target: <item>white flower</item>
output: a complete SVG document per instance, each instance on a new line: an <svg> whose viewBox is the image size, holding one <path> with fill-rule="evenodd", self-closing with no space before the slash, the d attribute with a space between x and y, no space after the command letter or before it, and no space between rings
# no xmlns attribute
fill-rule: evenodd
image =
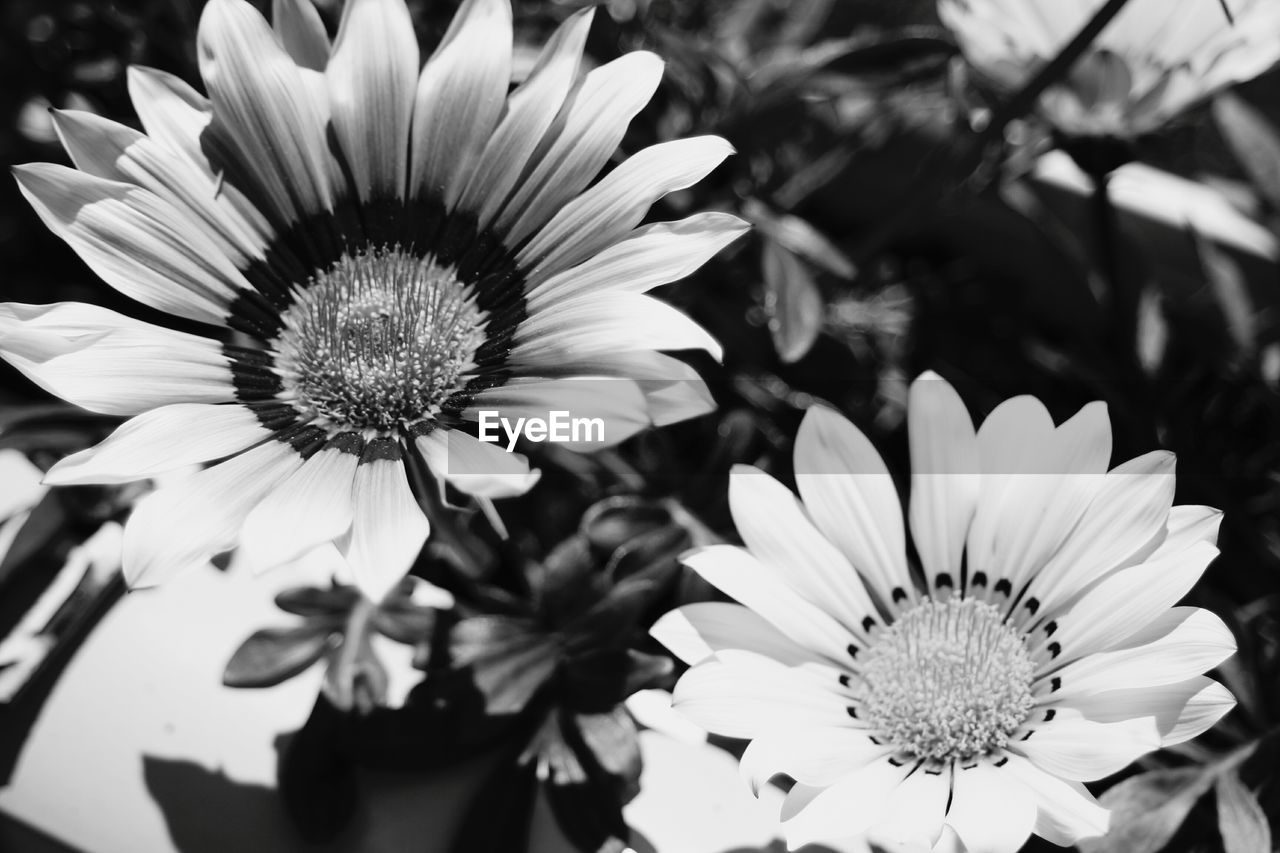
<svg viewBox="0 0 1280 853"><path fill-rule="evenodd" d="M411 487L423 467L485 499L523 493L537 479L523 458L467 434L480 408L545 419L551 409L604 420L606 442L710 410L711 398L693 370L657 350L701 348L719 356L718 344L689 318L645 292L687 275L746 229L738 218L714 212L636 228L656 199L701 180L732 151L716 136L673 141L642 150L590 187L663 75L659 58L640 51L585 72L581 55L592 13L576 13L553 35L526 81L510 93L512 29L509 0L467 0L423 68L404 0L348 0L333 44L307 0L276 0L274 30L246 0L210 0L201 16L197 50L208 98L166 73L130 68L129 87L146 135L87 113L59 112L55 124L79 171L42 163L17 168L18 182L40 216L111 286L153 308L222 329L208 337L170 330L79 303L0 306L0 354L45 389L93 411L133 417L105 442L54 467L51 484L122 482L192 463L226 459L183 484L160 490L140 503L128 523L124 569L132 585L152 584L234 545L259 568L285 563L325 542L338 542L363 590L377 600L406 572L429 531Z"/></svg>
<svg viewBox="0 0 1280 853"><path fill-rule="evenodd" d="M1041 97L1040 110L1050 123L1066 135L1130 138L1157 130L1182 111L1228 86L1256 77L1280 60L1280 5L1270 0L1130 0L1059 84L1052 87ZM1104 4L1105 0L939 0L938 9L943 22L954 32L968 61L991 83L1004 90L1016 90L1066 45Z"/></svg>
<svg viewBox="0 0 1280 853"><path fill-rule="evenodd" d="M1173 506L1174 458L1156 451L1107 471L1112 438L1105 406L1093 403L1058 428L1035 398L1017 397L996 408L977 431L956 391L932 374L910 387L908 421L912 466L908 537L893 480L873 446L858 429L828 408L809 410L796 440L795 471L802 502L777 480L751 467L732 473L729 505L746 548L713 545L686 558L692 569L740 603L697 603L666 615L653 633L692 667L674 688L675 707L693 722L721 735L752 739L741 763L754 786L781 772L797 780L783 807L783 827L792 846L868 833L883 841L932 846L948 827L972 853L1013 853L1032 832L1061 845L1107 832L1108 814L1081 784L1116 773L1142 754L1201 734L1235 704L1231 694L1202 674L1234 652L1233 638L1217 615L1192 607L1175 607L1213 558L1220 512L1201 506Z"/></svg>

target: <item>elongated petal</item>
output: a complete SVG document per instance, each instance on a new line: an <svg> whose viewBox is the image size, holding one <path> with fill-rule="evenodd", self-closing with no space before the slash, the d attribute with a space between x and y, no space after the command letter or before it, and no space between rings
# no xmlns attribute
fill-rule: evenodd
<svg viewBox="0 0 1280 853"><path fill-rule="evenodd" d="M892 750L890 746L874 744L864 731L844 726L809 726L801 728L782 729L765 734L751 741L740 760L740 771L758 797L760 789L773 777L784 773L802 784L820 786L832 785L843 778L864 768L871 762L887 756Z"/></svg>
<svg viewBox="0 0 1280 853"><path fill-rule="evenodd" d="M960 397L945 380L933 373L925 373L911 385L908 403L908 425L912 470L910 508L910 522L914 543L932 587L940 576L947 575L953 583L959 583L964 546L981 487L979 450L972 421Z"/></svg>
<svg viewBox="0 0 1280 853"><path fill-rule="evenodd" d="M1164 540L1148 559L1155 560L1183 551L1200 542L1216 545L1219 529L1223 514L1220 510L1205 506L1184 505L1171 507L1166 527L1166 534Z"/></svg>
<svg viewBox="0 0 1280 853"><path fill-rule="evenodd" d="M506 112L485 146L462 193L457 208L477 214L478 228L486 228L500 210L557 116L577 76L585 40L593 18L594 8L582 9L565 20L545 46L530 76L508 99Z"/></svg>
<svg viewBox="0 0 1280 853"><path fill-rule="evenodd" d="M308 84L302 75L312 73L299 68L285 51L260 13L244 0L211 0L202 12L197 41L201 75L209 91L214 111L214 126L229 137L237 157L236 164L254 184L250 190L268 204L278 224L287 225L332 208L331 166L325 140L326 108L318 88Z"/></svg>
<svg viewBox="0 0 1280 853"><path fill-rule="evenodd" d="M512 352L513 358L530 364L555 363L566 358L577 359L629 349L647 349L670 350L695 349L705 350L718 361L724 356L721 346L708 332L680 311L665 303L644 294L607 294L577 298L531 316L520 328L517 343Z"/></svg>
<svg viewBox="0 0 1280 853"><path fill-rule="evenodd" d="M1010 745L1010 749L1025 756L1038 767L1060 778L1075 781L1095 781L1118 772L1142 755L1160 748L1161 740L1154 716L1103 723L1067 715L1037 726L1030 737Z"/></svg>
<svg viewBox="0 0 1280 853"><path fill-rule="evenodd" d="M626 236L643 218L653 203L670 192L689 187L700 181L733 152L732 146L720 137L704 136L664 142L642 150L629 158L580 196L567 204L519 253L518 260L531 270L526 280L533 283L580 263Z"/></svg>
<svg viewBox="0 0 1280 853"><path fill-rule="evenodd" d="M718 660L712 660L700 664L686 672L676 684L673 694L673 705L678 712L696 724L708 730L728 737L755 738L770 732L782 732L815 726L839 727L849 721L844 706L834 693L820 688L816 680L795 670L780 666L751 668L730 666Z"/></svg>
<svg viewBox="0 0 1280 853"><path fill-rule="evenodd" d="M272 440L222 463L148 495L135 506L125 528L123 570L127 582L134 588L158 585L232 547L238 538L245 517L260 500L302 463L301 457L288 443Z"/></svg>
<svg viewBox="0 0 1280 853"><path fill-rule="evenodd" d="M540 471L530 469L528 461L524 455L504 450L501 445L481 441L465 433L455 430L437 430L416 439L415 445L433 472L463 492L479 497L495 499L517 496L525 493L535 485L540 476Z"/></svg>
<svg viewBox="0 0 1280 853"><path fill-rule="evenodd" d="M317 71L324 71L330 55L330 42L318 11L310 0L272 0L272 26L285 50L298 66Z"/></svg>
<svg viewBox="0 0 1280 853"><path fill-rule="evenodd" d="M236 293L250 288L245 279L200 229L171 205L147 190L52 164L32 164L14 168L21 190L49 229L66 241L99 276L117 290L154 308L183 317L219 325L223 324Z"/></svg>
<svg viewBox="0 0 1280 853"><path fill-rule="evenodd" d="M353 521L353 485L362 444L356 436L347 435L332 442L309 459L251 511L245 521L238 561L259 572L291 562L319 545L337 540L347 532Z"/></svg>
<svg viewBox="0 0 1280 853"><path fill-rule="evenodd" d="M1149 716L1155 717L1162 737L1162 745L1167 747L1194 738L1211 727L1235 706L1236 701L1228 690L1208 677L1198 676L1186 681L1137 689L1119 689L1073 698L1070 707L1092 721L1107 722Z"/></svg>
<svg viewBox="0 0 1280 853"><path fill-rule="evenodd" d="M4 483L4 489L0 491L0 522L8 519L35 506L44 495L48 488L42 484L43 472L37 467L21 452L13 449L0 449L0 483ZM0 547L0 560L2 562L4 549Z"/></svg>
<svg viewBox="0 0 1280 853"><path fill-rule="evenodd" d="M511 75L512 35L511 7L508 0L464 0L438 48L422 70L413 106L411 183L415 193L439 198L451 210L470 178L477 159L495 129L503 110Z"/></svg>
<svg viewBox="0 0 1280 853"><path fill-rule="evenodd" d="M361 199L402 198L408 170L410 124L412 119L419 60L418 46L407 6L400 0L350 0L344 5L342 20L325 75L332 115L332 127L351 170L354 185ZM432 121L447 122L450 117L440 114L430 116Z"/></svg>
<svg viewBox="0 0 1280 853"><path fill-rule="evenodd" d="M903 517L897 491L881 457L863 433L839 414L822 406L813 406L806 412L795 441L795 477L806 511L827 541L833 542L876 594L881 604L887 606L914 593L915 586L908 572ZM798 535L819 535L805 522ZM849 583L848 577L832 578L832 583L842 588ZM741 532L748 519L738 519L735 508L735 520ZM855 600L867 607L866 596L855 593ZM766 516L757 514L754 523L765 523ZM833 601L848 600L844 590ZM785 525L787 520L777 518L775 523ZM855 617L860 622L868 612ZM795 556L803 561L802 551Z"/></svg>
<svg viewBox="0 0 1280 853"><path fill-rule="evenodd" d="M429 532L429 524L410 488L401 452L393 440L376 438L366 448L356 471L353 491L354 519L349 536L340 546L350 565L355 583L370 600L380 601L407 573L420 552Z"/></svg>
<svg viewBox="0 0 1280 853"><path fill-rule="evenodd" d="M749 230L748 223L730 214L710 212L697 214L677 222L658 223L644 227L577 266L560 273L533 287L529 299L531 310L551 308L564 300L586 295L610 293L644 293L658 286L679 280L695 271L726 246Z"/></svg>
<svg viewBox="0 0 1280 853"><path fill-rule="evenodd" d="M803 598L745 549L725 545L707 547L682 557L682 561L709 582L774 625L783 635L841 665L849 661L849 644L855 637L822 609Z"/></svg>
<svg viewBox="0 0 1280 853"><path fill-rule="evenodd" d="M638 51L623 56L590 72L569 102L559 132L518 187L497 220L498 231L505 235L507 245L516 245L540 228L571 199L577 196L599 172L620 143L630 121L651 98L662 76L663 64L654 54Z"/></svg>
<svg viewBox="0 0 1280 853"><path fill-rule="evenodd" d="M945 821L954 829L968 853L1017 853L1028 839L1036 819L1036 802L1012 775L984 761L966 769L957 769L954 775L954 793Z"/></svg>
<svg viewBox="0 0 1280 853"><path fill-rule="evenodd" d="M738 649L755 652L789 666L821 661L816 654L790 639L765 619L746 607L737 604L721 602L698 602L669 612L659 619L649 633L687 664L694 665L725 649Z"/></svg>
<svg viewBox="0 0 1280 853"><path fill-rule="evenodd" d="M942 832L944 819L951 793L951 768L931 772L922 767L906 777L894 791L882 814L868 832L868 839L889 849L933 850Z"/></svg>
<svg viewBox="0 0 1280 853"><path fill-rule="evenodd" d="M1034 830L1036 834L1061 846L1069 846L1082 839L1100 836L1107 832L1110 822L1110 812L1101 806L1082 785L1057 778L1018 755L1008 755L1009 762L1000 769L1015 778L1030 793L1036 804L1037 814Z"/></svg>
<svg viewBox="0 0 1280 853"><path fill-rule="evenodd" d="M252 411L240 405L215 405L195 403L178 403L164 406L138 415L119 427L107 439L95 446L63 458L47 473L46 482L52 485L73 485L99 483L125 483L235 454L271 436L272 431L266 428Z"/></svg>
<svg viewBox="0 0 1280 853"><path fill-rule="evenodd" d="M201 135L212 119L212 107L208 100L180 78L160 70L132 64L127 71L128 90L135 110L148 136L162 145L208 171L208 162L200 144Z"/></svg>
<svg viewBox="0 0 1280 853"><path fill-rule="evenodd" d="M219 346L211 340L154 326L99 307L76 303L31 305L0 303L0 356L45 390L91 411L117 415L135 415L157 407L180 402L230 403L236 398L229 365Z"/></svg>
<svg viewBox="0 0 1280 853"><path fill-rule="evenodd" d="M911 768L905 765L896 767L887 758L872 762L846 779L821 792L798 813L781 824L791 851L805 844L859 835L871 827L883 814L884 809Z"/></svg>

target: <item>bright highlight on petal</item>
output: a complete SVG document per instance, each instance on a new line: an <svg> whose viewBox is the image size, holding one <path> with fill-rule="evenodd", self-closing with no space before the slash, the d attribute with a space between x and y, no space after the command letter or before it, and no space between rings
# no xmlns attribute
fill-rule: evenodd
<svg viewBox="0 0 1280 853"><path fill-rule="evenodd" d="M789 846L863 835L878 843L929 849L944 836L960 839L971 852L1015 853L1033 832L1063 846L1107 831L1107 814L1081 785L1116 773L1144 754L1203 732L1232 708L1233 697L1203 674L1231 654L1236 644L1220 618L1205 610L1175 606L1214 559L1218 512L1206 507L1172 508L1172 457L1155 453L1107 471L1112 441L1104 407L1095 404L1057 427L1039 401L1024 396L999 406L976 431L958 394L937 375L926 374L910 390L908 416L913 468L908 547L899 499L885 464L860 430L827 408L809 410L796 438L795 467L803 503L777 480L742 465L731 475L730 506L745 548L721 545L695 551L684 562L738 602L689 605L658 620L652 634L692 666L674 688L674 708L710 732L752 740L742 758L743 772L754 788L780 773L798 780L782 811Z"/></svg>
<svg viewBox="0 0 1280 853"><path fill-rule="evenodd" d="M42 163L17 167L18 184L41 218L110 285L149 307L209 326L208 338L154 326L87 305L0 305L0 355L51 393L101 413L136 416L99 447L67 458L49 474L54 483L122 483L198 462L216 462L190 486L142 504L128 527L125 575L148 584L241 543L243 560L261 568L289 561L315 545L338 542L364 592L378 599L410 569L430 529L407 475L411 467L485 500L522 494L539 479L523 455L477 440L481 408L518 418L557 412L602 424L602 434L567 442L570 450L597 451L647 428L701 415L715 404L695 370L658 350L702 349L720 358L720 345L702 327L649 291L688 276L745 232L746 223L726 213L695 213L680 221L639 225L660 198L702 180L733 151L718 136L663 142L641 151L594 183L661 82L664 63L650 52L633 52L590 70L582 55L592 12L575 13L552 35L529 77L511 92L513 38L510 0L465 0L435 52L421 57L405 0L349 0L332 44L316 8L305 0L272 0L270 24L248 0L209 0L201 15L196 48L207 99L180 79L152 69L131 68L128 88L146 133L86 113L58 112L54 124L78 169ZM251 483L249 459L267 467Z"/></svg>

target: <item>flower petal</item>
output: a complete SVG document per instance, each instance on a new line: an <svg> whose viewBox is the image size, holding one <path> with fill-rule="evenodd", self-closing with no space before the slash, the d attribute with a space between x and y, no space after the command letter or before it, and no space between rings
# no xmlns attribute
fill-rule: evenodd
<svg viewBox="0 0 1280 853"><path fill-rule="evenodd" d="M815 653L791 640L768 621L748 608L738 604L723 602L700 602L680 607L659 618L649 633L687 664L696 664L725 649L738 649L758 653L788 666L797 666L813 662L821 662Z"/></svg>
<svg viewBox="0 0 1280 853"><path fill-rule="evenodd" d="M879 615L857 573L845 558L810 522L800 502L792 492L772 477L750 466L737 465L730 471L729 504L736 528L750 551L773 576L811 604L829 614L854 635L865 636L864 619L877 619Z"/></svg>
<svg viewBox="0 0 1280 853"><path fill-rule="evenodd" d="M137 503L125 526L123 569L126 581L134 588L158 585L232 547L238 538L243 520L260 500L302 463L301 455L285 441L272 440L215 466L151 493Z"/></svg>
<svg viewBox="0 0 1280 853"><path fill-rule="evenodd" d="M212 119L212 107L208 100L180 78L160 70L132 64L127 71L127 85L134 108L148 136L171 151L181 154L204 171L211 174L206 156L201 147L200 138Z"/></svg>
<svg viewBox="0 0 1280 853"><path fill-rule="evenodd" d="M540 476L540 471L530 469L527 457L521 454L506 451L501 446L481 441L461 431L439 429L415 439L415 445L434 474L443 477L453 486L470 495L491 499L507 498L524 494L535 485Z"/></svg>
<svg viewBox="0 0 1280 853"><path fill-rule="evenodd" d="M887 758L872 762L846 779L822 791L789 820L783 820L782 827L790 851L809 843L848 837L861 834L874 825L911 769L909 765L896 766Z"/></svg>
<svg viewBox="0 0 1280 853"><path fill-rule="evenodd" d="M232 402L236 398L229 365L218 344L207 339L154 326L99 307L77 303L38 305L0 304L0 355L41 388L81 407L105 414L132 415L175 402Z"/></svg>
<svg viewBox="0 0 1280 853"><path fill-rule="evenodd" d="M1192 739L1210 728L1236 705L1236 700L1229 691L1220 684L1205 676L1197 676L1182 682L1132 689L1120 689L1076 697L1071 700L1071 709L1094 721L1109 722L1138 717L1154 716L1162 738L1162 746L1166 747Z"/></svg>
<svg viewBox="0 0 1280 853"><path fill-rule="evenodd" d="M959 395L950 384L934 373L928 371L913 383L909 392L907 421L912 469L909 516L913 540L932 589L940 576L947 575L954 583L959 584L965 542L981 488L979 451L972 420Z"/></svg>
<svg viewBox="0 0 1280 853"><path fill-rule="evenodd" d="M1030 793L1036 804L1037 812L1034 833L1060 846L1070 846L1083 839L1101 836L1109 830L1110 812L1099 804L1081 784L1060 779L1038 768L1029 761L1017 755L1008 755L1009 761L1001 770L1013 776Z"/></svg>
<svg viewBox="0 0 1280 853"><path fill-rule="evenodd" d="M439 199L451 211L471 176L475 163L493 133L502 114L511 75L512 37L512 14L509 0L464 0L441 43L421 72L413 108L411 185L415 193Z"/></svg>
<svg viewBox="0 0 1280 853"><path fill-rule="evenodd" d="M517 332L517 342L511 353L512 360L529 364L549 363L626 350L652 349L657 350L697 349L706 351L718 361L724 356L721 346L706 330L671 305L644 294L617 294L605 293L576 298L540 312L526 319Z"/></svg>
<svg viewBox="0 0 1280 853"><path fill-rule="evenodd" d="M259 572L289 563L322 544L334 542L348 532L353 520L353 485L362 446L360 438L353 434L344 434L332 440L288 477L250 512L245 521L238 561Z"/></svg>
<svg viewBox="0 0 1280 853"><path fill-rule="evenodd" d="M1103 723L1072 716L1064 716L1036 726L1030 737L1010 744L1010 750L1025 756L1041 769L1063 779L1087 782L1105 778L1126 767L1139 757L1160 748L1161 738L1154 717L1143 717Z"/></svg>
<svg viewBox="0 0 1280 853"><path fill-rule="evenodd" d="M457 205L460 210L477 213L477 229L487 228L502 207L557 116L577 77L584 44L594 15L594 8L586 8L575 13L564 21L544 47L530 76L507 100L506 111L480 155Z"/></svg>
<svg viewBox="0 0 1280 853"><path fill-rule="evenodd" d="M495 222L507 245L517 245L544 225L595 178L619 144L631 120L650 100L662 78L663 62L652 53L636 50L589 72L566 106L557 135L551 140L530 172L523 179Z"/></svg>
<svg viewBox="0 0 1280 853"><path fill-rule="evenodd" d="M894 791L882 814L868 832L868 837L872 842L887 848L932 850L940 837L951 793L952 773L950 768L932 772L918 766Z"/></svg>
<svg viewBox="0 0 1280 853"><path fill-rule="evenodd" d="M693 215L681 221L657 223L638 229L625 239L607 248L580 264L542 281L532 275L529 296L529 310L550 309L574 297L608 293L644 293L658 286L682 279L695 271L726 246L746 232L750 225L737 217L727 213L708 212Z"/></svg>
<svg viewBox="0 0 1280 853"><path fill-rule="evenodd" d="M353 496L354 518L349 535L338 545L350 565L355 583L367 597L376 602L381 601L408 572L421 550L429 532L429 524L410 488L400 447L392 439L373 439L365 448L355 475Z"/></svg>
<svg viewBox="0 0 1280 853"><path fill-rule="evenodd" d="M954 794L945 822L954 829L968 853L1017 853L1028 839L1036 819L1036 805L1031 795L1010 774L984 760L973 766L956 770L954 776Z"/></svg>
<svg viewBox="0 0 1280 853"><path fill-rule="evenodd" d="M817 726L839 727L849 722L844 705L835 693L821 688L814 677L756 656L761 664L757 666L730 665L718 660L709 660L690 669L678 681L673 692L673 707L692 722L708 730L728 737L755 738L767 733Z"/></svg>
<svg viewBox="0 0 1280 853"><path fill-rule="evenodd" d="M299 67L324 72L330 54L330 42L318 10L310 0L272 0L272 26L285 50Z"/></svg>
<svg viewBox="0 0 1280 853"><path fill-rule="evenodd" d="M883 606L895 609L898 601L914 597L915 587L907 568L904 523L899 497L888 470L874 446L858 428L832 409L816 404L806 411L795 441L795 478L806 511L821 534L814 530L795 504L787 501L786 516L774 521L786 531L793 515L802 526L795 531L798 538L832 542L849 562L836 564L841 572L829 581L839 590L830 599L862 610L851 617L856 625L868 614L869 599L864 590L856 589L849 597L850 567L865 578ZM763 504L753 519L740 518L732 499L735 478L731 478L731 504L738 529L745 539L744 524L767 524L769 508ZM807 562L804 550L796 550L792 559ZM780 492L771 503L785 502ZM808 547L821 548L816 541Z"/></svg>
<svg viewBox="0 0 1280 853"><path fill-rule="evenodd" d="M4 488L0 492L0 521L6 520L20 512L24 512L35 506L48 490L46 485L42 484L43 472L30 461L22 452L12 449L0 449L0 483L4 483ZM0 562L3 562L3 553L5 549L0 549Z"/></svg>
<svg viewBox="0 0 1280 853"><path fill-rule="evenodd" d="M240 405L215 405L196 403L176 403L147 411L129 420L98 445L63 458L50 469L44 481L55 486L130 482L231 455L268 438L273 434L250 409Z"/></svg>
<svg viewBox="0 0 1280 853"><path fill-rule="evenodd" d="M768 732L752 740L740 758L740 772L756 796L770 779L780 774L786 774L801 784L819 786L828 786L886 756L892 751L892 747L874 744L865 732L848 726L805 726Z"/></svg>
<svg viewBox="0 0 1280 853"><path fill-rule="evenodd" d="M526 280L532 285L582 262L625 237L644 217L654 202L671 192L689 187L700 181L735 150L728 142L717 136L702 136L660 143L637 152L557 213L516 256L522 267L530 270ZM740 231L750 227L733 217L738 225L725 224Z"/></svg>
<svg viewBox="0 0 1280 853"><path fill-rule="evenodd" d="M682 557L682 561L715 587L769 621L785 636L843 666L849 661L849 643L855 637L838 622L820 608L800 596L771 569L766 567L746 549L725 545L716 545L703 548Z"/></svg>
<svg viewBox="0 0 1280 853"><path fill-rule="evenodd" d="M1148 559L1150 560L1161 559L1171 554L1179 553L1199 542L1205 542L1211 545L1216 545L1220 526L1223 514L1221 510L1206 506L1183 505L1171 507L1166 527L1166 534L1164 540Z"/></svg>
<svg viewBox="0 0 1280 853"><path fill-rule="evenodd" d="M341 22L325 74L331 112L331 125L351 171L353 185L362 201L403 197L408 170L410 125L414 110L414 95L420 58L412 21L404 0L350 0L344 5ZM454 118L437 112L430 117L433 122L447 123Z"/></svg>
<svg viewBox="0 0 1280 853"><path fill-rule="evenodd" d="M117 290L147 305L178 316L223 326L229 305L237 293L250 288L246 280L204 232L170 204L147 190L52 164L30 164L13 169L20 188L47 227L68 243L96 274Z"/></svg>

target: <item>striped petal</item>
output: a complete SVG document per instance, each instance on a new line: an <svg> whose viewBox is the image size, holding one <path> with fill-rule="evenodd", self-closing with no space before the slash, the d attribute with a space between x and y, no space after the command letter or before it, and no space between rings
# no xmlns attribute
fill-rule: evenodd
<svg viewBox="0 0 1280 853"><path fill-rule="evenodd" d="M318 11L310 0L272 0L272 26L285 50L299 67L323 72L327 64L331 48L328 36Z"/></svg>
<svg viewBox="0 0 1280 853"><path fill-rule="evenodd" d="M666 303L644 294L605 294L582 297L559 304L531 316L521 325L511 355L512 361L532 365L554 365L566 359L574 360L626 350L654 349L659 350L697 349L706 351L718 361L724 356L721 346L708 332L682 312Z"/></svg>
<svg viewBox="0 0 1280 853"><path fill-rule="evenodd" d="M378 602L406 575L421 550L429 532L429 524L410 488L402 454L398 445L390 439L375 439L367 445L356 470L353 490L354 516L350 532L339 545L350 566L354 582L369 599Z"/></svg>
<svg viewBox="0 0 1280 853"><path fill-rule="evenodd" d="M0 304L0 356L45 390L83 408L106 414L129 416L172 403L187 402L221 403L235 401L231 370L219 345L210 340L154 326L99 307L76 303L60 303L39 306L10 303Z"/></svg>
<svg viewBox="0 0 1280 853"><path fill-rule="evenodd" d="M723 602L698 602L668 612L653 625L649 633L687 664L694 665L725 649L738 649L758 653L788 666L798 666L808 663L821 663L816 654L795 642L754 611L738 604Z"/></svg>

